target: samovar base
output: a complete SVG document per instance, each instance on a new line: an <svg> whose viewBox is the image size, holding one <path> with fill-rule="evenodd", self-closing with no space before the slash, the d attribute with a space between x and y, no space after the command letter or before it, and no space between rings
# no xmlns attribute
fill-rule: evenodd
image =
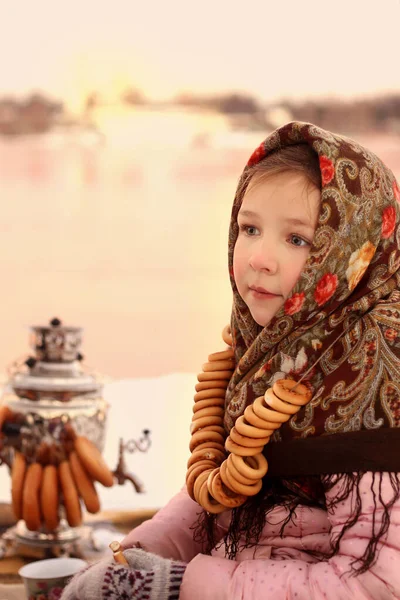
<svg viewBox="0 0 400 600"><path fill-rule="evenodd" d="M92 534L85 526L74 529L70 527L66 521L62 520L56 533L52 534L43 532L30 531L26 526L24 521L20 521L15 525L6 530L1 536L0 543L0 558L17 555L32 558L53 558L63 556L82 557L82 550L80 542L85 537L93 550L95 550L94 543L91 543Z"/></svg>
<svg viewBox="0 0 400 600"><path fill-rule="evenodd" d="M62 519L56 533L51 533L36 531L30 531L23 520L19 521L15 527L15 536L17 540L27 545L37 547L46 547L61 546L77 542L81 536L79 530L81 528L71 528L68 524L66 520Z"/></svg>
<svg viewBox="0 0 400 600"><path fill-rule="evenodd" d="M92 561L96 560L105 553L109 553L108 544L122 535L113 528L104 528L100 537L96 532L100 533L95 524L85 524L77 528L71 528L66 521L62 520L56 534L52 534L40 532L34 532L27 529L24 521L20 521L15 525L7 529L0 537L0 558L8 557L17 555L23 557L34 559L63 557L67 556Z"/></svg>

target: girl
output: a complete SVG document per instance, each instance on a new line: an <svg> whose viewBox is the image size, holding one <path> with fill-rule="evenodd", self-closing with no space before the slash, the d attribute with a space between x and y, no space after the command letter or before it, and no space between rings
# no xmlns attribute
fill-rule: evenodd
<svg viewBox="0 0 400 600"><path fill-rule="evenodd" d="M376 156L353 141L306 123L292 122L272 133L252 155L241 177L234 202L229 234L229 263L233 305L230 327L222 336L232 349L210 357L197 380L187 485L154 518L133 530L123 542L128 566L118 565L108 558L75 577L64 593L63 599L84 598L219 599L391 599L400 598L400 232L400 190L393 175Z"/></svg>

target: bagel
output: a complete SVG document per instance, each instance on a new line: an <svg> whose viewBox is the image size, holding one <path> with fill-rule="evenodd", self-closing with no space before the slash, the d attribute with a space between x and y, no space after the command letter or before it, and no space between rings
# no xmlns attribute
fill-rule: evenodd
<svg viewBox="0 0 400 600"><path fill-rule="evenodd" d="M232 462L232 456L235 456L231 454L230 454L227 460L227 471L229 471L229 473L234 479L236 481L245 485L251 485L255 483L255 479L251 479L247 477L245 477L237 470L235 466Z"/></svg>
<svg viewBox="0 0 400 600"><path fill-rule="evenodd" d="M5 421L12 420L14 414L11 410L7 405L1 405L0 408L0 434Z"/></svg>
<svg viewBox="0 0 400 600"><path fill-rule="evenodd" d="M207 480L209 475L212 471L212 467L210 468L205 470L198 474L194 483L193 490L193 494L196 501L198 502L198 499L201 487L203 483L208 481Z"/></svg>
<svg viewBox="0 0 400 600"><path fill-rule="evenodd" d="M220 398L225 399L226 391L225 389L219 388L208 388L210 389L203 390L195 394L194 399L195 402L211 398Z"/></svg>
<svg viewBox="0 0 400 600"><path fill-rule="evenodd" d="M224 408L225 403L225 399L223 398L208 398L210 399L205 399L198 401L193 404L192 411L195 414L201 410L205 408L212 407L217 407Z"/></svg>
<svg viewBox="0 0 400 600"><path fill-rule="evenodd" d="M198 382L201 382L217 380L226 380L227 385L232 375L233 370L224 370L222 371L215 371L203 372L201 373L197 376Z"/></svg>
<svg viewBox="0 0 400 600"><path fill-rule="evenodd" d="M219 443L224 446L225 439L221 433L216 431L208 430L202 430L200 431L196 431L192 436L189 444L189 448L192 453L197 446L205 442L212 441Z"/></svg>
<svg viewBox="0 0 400 600"><path fill-rule="evenodd" d="M202 460L209 460L214 462L218 465L225 459L226 455L223 449L207 448L199 450L195 450L191 455L187 462L187 468L190 468L190 466Z"/></svg>
<svg viewBox="0 0 400 600"><path fill-rule="evenodd" d="M40 496L40 491L43 473L43 468L41 464L37 463L33 463L27 467L26 474L24 481L22 499L22 517L24 520L28 529L32 531L38 531L41 525Z"/></svg>
<svg viewBox="0 0 400 600"><path fill-rule="evenodd" d="M23 454L15 450L11 473L11 491L13 511L17 520L22 519L22 502L24 482L26 471L26 460Z"/></svg>
<svg viewBox="0 0 400 600"><path fill-rule="evenodd" d="M255 447L245 447L240 445L236 443L228 436L225 442L225 449L229 452L241 456L253 456L262 452L264 447L263 445Z"/></svg>
<svg viewBox="0 0 400 600"><path fill-rule="evenodd" d="M268 468L268 463L265 457L261 453L250 457L243 457L233 454L230 456L230 460L239 473L244 477L256 481L260 479L266 475Z"/></svg>
<svg viewBox="0 0 400 600"><path fill-rule="evenodd" d="M278 412L285 414L292 415L297 413L301 407L297 405L289 403L286 401L282 400L275 394L270 387L265 393L264 398L265 404L269 407Z"/></svg>
<svg viewBox="0 0 400 600"><path fill-rule="evenodd" d="M42 441L38 447L36 451L36 461L38 462L44 466L50 463L51 462L50 457L50 447L46 442Z"/></svg>
<svg viewBox="0 0 400 600"><path fill-rule="evenodd" d="M205 431L212 432L220 434L223 438L225 441L226 435L225 429L221 426L223 425L207 425L202 428L201 431Z"/></svg>
<svg viewBox="0 0 400 600"><path fill-rule="evenodd" d="M212 514L218 514L225 511L226 507L214 500L209 491L208 486L208 478L203 481L198 492L198 503L208 512Z"/></svg>
<svg viewBox="0 0 400 600"><path fill-rule="evenodd" d="M290 419L291 415L281 413L271 409L267 408L264 402L264 397L260 396L255 399L252 405L254 411L256 415L263 419L267 422L279 423L279 427L285 422Z"/></svg>
<svg viewBox="0 0 400 600"><path fill-rule="evenodd" d="M303 384L298 383L295 381L286 379L282 379L275 382L272 389L274 394L280 399L292 405L302 406L306 404L311 400L312 394L310 390ZM293 388L295 388L293 392Z"/></svg>
<svg viewBox="0 0 400 600"><path fill-rule="evenodd" d="M241 494L248 497L256 495L261 490L262 486L262 481L261 479L249 485L242 484L232 476L229 470L227 463L224 463L221 467L220 471L220 475L223 483L230 489L234 492Z"/></svg>
<svg viewBox="0 0 400 600"><path fill-rule="evenodd" d="M237 454L239 456L254 456L255 454L259 454L264 450L264 446L255 446L249 447L241 446L232 440L232 439L229 435L225 441L225 449L233 454Z"/></svg>
<svg viewBox="0 0 400 600"><path fill-rule="evenodd" d="M211 461L201 461L201 463L196 463L189 468L187 472L186 479L186 483L187 491L190 497L194 500L196 500L194 494L194 484L197 478L201 473L205 471L209 471L215 468L215 464Z"/></svg>
<svg viewBox="0 0 400 600"><path fill-rule="evenodd" d="M99 512L100 508L100 502L94 483L85 470L76 452L74 450L69 456L70 467L78 492L82 499L88 512L93 513Z"/></svg>
<svg viewBox="0 0 400 600"><path fill-rule="evenodd" d="M222 450L224 453L224 444L212 441L207 441L209 442L204 442L196 446L196 451L201 450L203 450L205 448L212 448Z"/></svg>
<svg viewBox="0 0 400 600"><path fill-rule="evenodd" d="M262 438L253 438L242 435L239 433L235 426L231 430L229 435L232 441L239 445L246 447L256 447L267 444L271 436L269 436Z"/></svg>
<svg viewBox="0 0 400 600"><path fill-rule="evenodd" d="M246 407L243 415L244 419L243 424L249 424L258 429L262 429L270 433L265 434L267 435L271 435L274 429L278 429L280 426L280 424L270 422L268 423L263 419L262 419L255 414L252 405Z"/></svg>
<svg viewBox="0 0 400 600"><path fill-rule="evenodd" d="M44 467L41 487L40 492L40 505L44 523L47 529L51 532L55 531L59 524L59 483L57 469L55 465L49 464Z"/></svg>
<svg viewBox="0 0 400 600"><path fill-rule="evenodd" d="M58 467L58 471L63 497L63 502L66 514L67 521L71 527L78 527L82 521L82 514L78 492L73 478L69 462L65 460L60 463Z"/></svg>
<svg viewBox="0 0 400 600"><path fill-rule="evenodd" d="M239 416L235 423L235 427L238 433L242 436L261 440L272 435L274 429L263 429L247 423L244 415Z"/></svg>
<svg viewBox="0 0 400 600"><path fill-rule="evenodd" d="M106 487L112 487L114 483L114 478L113 474L107 465L97 447L87 438L83 436L77 436L74 442L74 448L82 464L86 471L92 479L99 482Z"/></svg>
<svg viewBox="0 0 400 600"><path fill-rule="evenodd" d="M204 406L199 410L195 412L192 418L192 422L200 418L211 416L219 416L222 422L222 420L224 413L224 408L220 406L214 406Z"/></svg>
<svg viewBox="0 0 400 600"><path fill-rule="evenodd" d="M222 481L220 473L220 468L216 468L210 475L207 483L209 491L216 502L218 502L228 508L234 508L239 506L247 500L246 496L237 493L229 489Z"/></svg>
<svg viewBox="0 0 400 600"><path fill-rule="evenodd" d="M197 393L198 392L209 389L216 388L222 389L226 390L226 381L224 380L212 380L210 381L206 381L200 382L195 385L195 389Z"/></svg>
<svg viewBox="0 0 400 600"><path fill-rule="evenodd" d="M193 434L197 431L206 428L204 427L209 427L214 426L222 428L221 423L221 416L206 416L199 418L191 422L190 429L190 433Z"/></svg>

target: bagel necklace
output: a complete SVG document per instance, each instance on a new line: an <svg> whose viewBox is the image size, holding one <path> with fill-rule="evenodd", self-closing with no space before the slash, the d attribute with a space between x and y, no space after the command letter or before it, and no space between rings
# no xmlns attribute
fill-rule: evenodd
<svg viewBox="0 0 400 600"><path fill-rule="evenodd" d="M299 382L291 380L279 380L261 396L245 409L244 414L239 417L227 438L223 424L223 420L226 390L235 366L230 329L229 325L224 328L222 335L223 341L229 346L227 350L209 355L208 362L203 365L203 371L197 377L196 392L194 399L190 447L191 454L187 464L186 484L189 496L210 513L216 514L242 505L248 498L257 494L262 486L262 480L268 469L268 463L262 452L274 431L279 428L311 400L311 391Z"/></svg>

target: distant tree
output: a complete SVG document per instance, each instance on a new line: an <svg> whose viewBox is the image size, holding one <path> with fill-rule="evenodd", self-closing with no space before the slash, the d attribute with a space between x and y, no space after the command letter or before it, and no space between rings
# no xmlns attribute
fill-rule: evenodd
<svg viewBox="0 0 400 600"><path fill-rule="evenodd" d="M172 104L175 104L181 106L200 106L203 102L204 104L204 98L203 100L189 93L182 93L175 96L176 97L172 100Z"/></svg>
<svg viewBox="0 0 400 600"><path fill-rule="evenodd" d="M99 98L99 94L96 92L92 92L86 97L84 111L85 109L85 113L89 112L97 106L98 106L100 100Z"/></svg>
<svg viewBox="0 0 400 600"><path fill-rule="evenodd" d="M148 103L142 91L135 88L129 88L124 91L121 97L122 101L128 104L135 105L143 105Z"/></svg>
<svg viewBox="0 0 400 600"><path fill-rule="evenodd" d="M389 120L400 120L400 95L395 95L383 98L375 104L375 110L377 122L381 124Z"/></svg>
<svg viewBox="0 0 400 600"><path fill-rule="evenodd" d="M222 112L228 114L236 114L240 113L253 114L260 110L258 103L255 99L250 96L242 94L228 94L230 95L223 96L217 99L216 102L217 108Z"/></svg>
<svg viewBox="0 0 400 600"><path fill-rule="evenodd" d="M199 96L185 92L176 96L173 102L181 106L199 107L208 108L227 114L255 114L261 110L257 101L249 95L235 93L231 93L222 95L217 95Z"/></svg>

